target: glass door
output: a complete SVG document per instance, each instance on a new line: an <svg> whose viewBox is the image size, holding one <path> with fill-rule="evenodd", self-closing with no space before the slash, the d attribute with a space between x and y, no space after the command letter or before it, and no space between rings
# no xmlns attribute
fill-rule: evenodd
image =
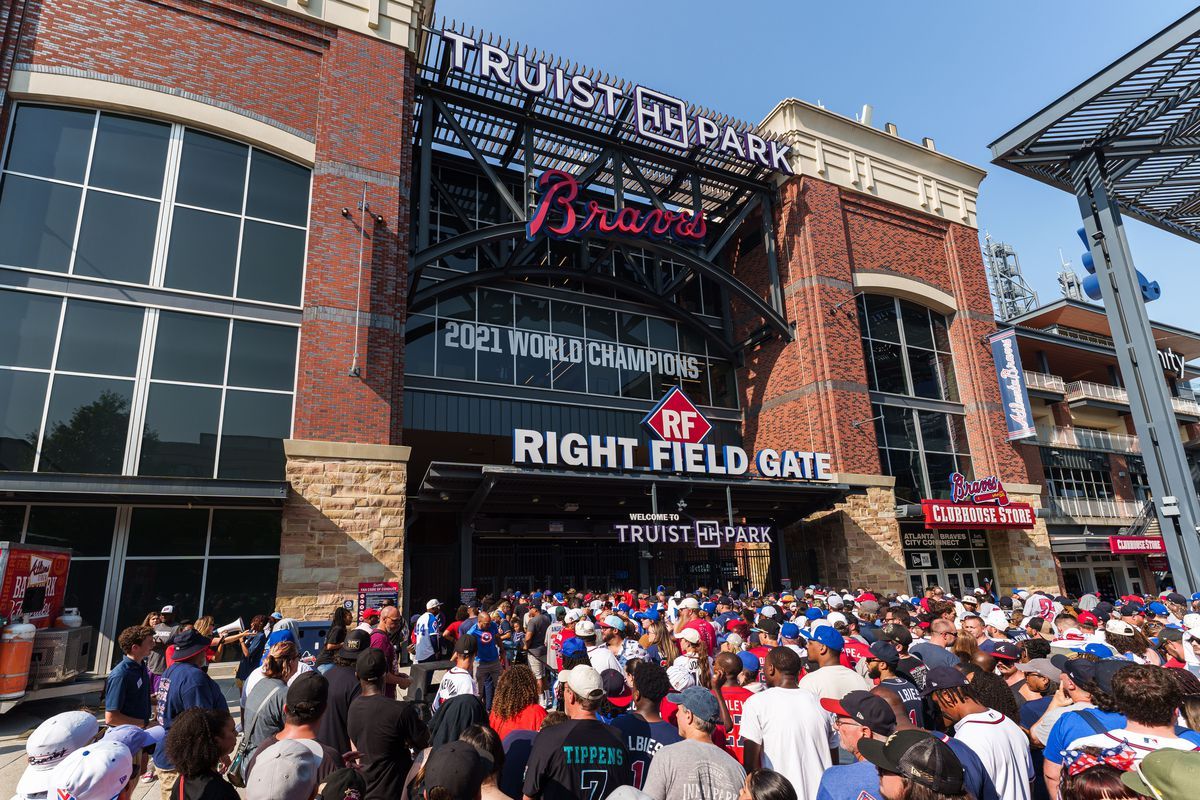
<svg viewBox="0 0 1200 800"><path fill-rule="evenodd" d="M1120 593L1114 569L1110 567L1096 567L1092 569L1095 581L1097 591L1101 597L1111 600L1119 596Z"/></svg>

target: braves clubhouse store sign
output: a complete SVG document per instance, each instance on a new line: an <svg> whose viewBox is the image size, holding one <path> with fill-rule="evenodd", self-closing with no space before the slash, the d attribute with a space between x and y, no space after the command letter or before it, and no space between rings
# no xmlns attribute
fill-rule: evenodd
<svg viewBox="0 0 1200 800"><path fill-rule="evenodd" d="M1010 503L1002 483L997 476L989 476L974 481L959 473L953 473L950 479L951 501L925 499L921 501L926 529L949 528L1016 528L1029 529L1035 527L1035 514L1032 506L1022 503Z"/></svg>
<svg viewBox="0 0 1200 800"><path fill-rule="evenodd" d="M642 424L656 437L649 442L649 466L635 465L634 455L641 442L633 437L519 429L513 430L513 464L713 475L744 475L749 472L750 458L743 448L733 445L719 446L702 442L713 426L679 388L670 390L642 420ZM754 462L758 475L765 478L813 481L831 481L833 476L830 454L795 450L761 449L755 454Z"/></svg>
<svg viewBox="0 0 1200 800"><path fill-rule="evenodd" d="M618 87L582 74L572 74L561 66L533 59L521 53L512 54L502 48L444 28L440 34L451 50L450 69L464 72L470 70L482 78L535 95L562 102L584 111L595 112L618 122L626 99L632 101L633 120L637 134L645 139L684 151L694 148L709 149L789 175L794 174L786 158L791 146L718 122L703 115L689 116L687 104L678 98L638 85L630 98ZM471 65L469 55L476 50L479 55Z"/></svg>

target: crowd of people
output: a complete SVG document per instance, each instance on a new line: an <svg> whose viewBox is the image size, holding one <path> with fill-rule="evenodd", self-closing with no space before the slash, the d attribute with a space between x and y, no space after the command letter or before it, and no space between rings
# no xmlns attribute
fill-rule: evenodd
<svg viewBox="0 0 1200 800"><path fill-rule="evenodd" d="M315 658L299 652L295 622L278 615L256 617L247 631L222 637L207 623L160 619L122 631L119 642L125 657L111 672L104 697L106 729L88 712L67 712L45 721L30 737L17 799L110 800L129 797L139 780L157 780L163 800L232 800L241 786L249 800L605 800L1139 800L1189 800L1200 781L1200 593L1103 599L1018 590L1000 597L978 590L958 598L930 586L921 597L813 587L800 592L744 593L717 591L512 592L460 606L449 620L436 599L407 621L394 605L365 611L359 624L339 609ZM206 668L217 651L235 642L240 650L237 718ZM406 656L440 670L440 683L429 701L396 699L411 682L399 666Z"/></svg>

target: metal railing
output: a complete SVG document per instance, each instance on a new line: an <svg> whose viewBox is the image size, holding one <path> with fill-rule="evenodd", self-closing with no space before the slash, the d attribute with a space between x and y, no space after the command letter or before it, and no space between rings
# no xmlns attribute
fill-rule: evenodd
<svg viewBox="0 0 1200 800"><path fill-rule="evenodd" d="M1130 523L1137 518L1144 505L1134 501L1050 497L1046 515L1051 519L1064 520L1097 519L1125 520Z"/></svg>
<svg viewBox="0 0 1200 800"><path fill-rule="evenodd" d="M1111 348L1114 347L1114 341L1111 337L1077 329L1058 325L1052 325L1042 329L1045 332L1061 336L1083 342Z"/></svg>
<svg viewBox="0 0 1200 800"><path fill-rule="evenodd" d="M1028 388L1060 393L1065 393L1065 385L1063 380L1060 376L1026 370L1025 369L1024 374L1025 381Z"/></svg>
<svg viewBox="0 0 1200 800"><path fill-rule="evenodd" d="M1086 381L1074 381L1065 385L1065 393L1068 400L1087 398L1123 404L1128 404L1128 395L1126 390L1120 387Z"/></svg>
<svg viewBox="0 0 1200 800"><path fill-rule="evenodd" d="M1196 400L1183 397L1173 397L1171 400L1174 410L1178 413L1194 416L1200 416L1200 404Z"/></svg>
<svg viewBox="0 0 1200 800"><path fill-rule="evenodd" d="M1094 450L1123 453L1140 453L1140 444L1137 436L1078 428L1038 426L1037 431L1037 439L1042 444L1082 450Z"/></svg>

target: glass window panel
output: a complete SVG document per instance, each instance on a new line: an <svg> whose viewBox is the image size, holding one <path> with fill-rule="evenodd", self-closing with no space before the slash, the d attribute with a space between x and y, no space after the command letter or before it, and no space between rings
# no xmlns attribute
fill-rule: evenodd
<svg viewBox="0 0 1200 800"><path fill-rule="evenodd" d="M208 509L162 508L135 508L132 512L129 534L128 556L163 556L204 555L206 546L210 513Z"/></svg>
<svg viewBox="0 0 1200 800"><path fill-rule="evenodd" d="M907 348L909 366L912 374L913 392L916 396L937 399L944 399L938 375L937 354L929 350L911 348Z"/></svg>
<svg viewBox="0 0 1200 800"><path fill-rule="evenodd" d="M133 385L132 381L59 375L54 380L39 466L41 472L120 474L128 430L130 401Z"/></svg>
<svg viewBox="0 0 1200 800"><path fill-rule="evenodd" d="M910 502L919 502L925 493L919 454L914 451L890 449L886 451L889 473L896 478L895 490L897 501Z"/></svg>
<svg viewBox="0 0 1200 800"><path fill-rule="evenodd" d="M948 353L938 352L936 359L938 377L944 388L944 399L955 402L959 402L959 397L956 374L952 355Z"/></svg>
<svg viewBox="0 0 1200 800"><path fill-rule="evenodd" d="M617 337L616 324L616 313L609 309L603 309L592 307L586 307L586 331L588 339L607 342L616 342Z"/></svg>
<svg viewBox="0 0 1200 800"><path fill-rule="evenodd" d="M864 340L864 344L868 349L868 358L875 369L868 373L869 378L873 378L870 388L877 391L899 394L908 394L901 355L901 349L898 345L872 340Z"/></svg>
<svg viewBox="0 0 1200 800"><path fill-rule="evenodd" d="M553 367L550 361L546 359L517 355L515 362L515 371L516 385L534 388L552 388L552 371Z"/></svg>
<svg viewBox="0 0 1200 800"><path fill-rule="evenodd" d="M166 558L154 559L138 558L125 561L116 630L140 623L149 611L159 609L168 604L174 606L176 619L195 619L199 614L202 577L205 561L199 558Z"/></svg>
<svg viewBox="0 0 1200 800"><path fill-rule="evenodd" d="M650 399L652 395L651 377L647 372L621 369L622 396L627 398Z"/></svg>
<svg viewBox="0 0 1200 800"><path fill-rule="evenodd" d="M275 608L279 559L238 559L207 561L207 576L205 584L204 614L214 616L219 625L240 618L247 621L254 616Z"/></svg>
<svg viewBox="0 0 1200 800"><path fill-rule="evenodd" d="M279 480L284 477L284 458L282 440L290 435L293 396L229 390L226 395L220 450L218 478L233 478Z"/></svg>
<svg viewBox="0 0 1200 800"><path fill-rule="evenodd" d="M446 378L475 380L475 350L462 347L463 342L462 329L473 329L474 325L466 325L441 318L438 322L437 353L437 376Z"/></svg>
<svg viewBox="0 0 1200 800"><path fill-rule="evenodd" d="M40 373L0 370L0 470L29 471L33 469L36 446L44 405L48 374Z"/></svg>
<svg viewBox="0 0 1200 800"><path fill-rule="evenodd" d="M699 280L702 291L702 313L714 316L719 316L722 314L721 307L721 302L722 294L720 286L713 281L707 278L701 277Z"/></svg>
<svg viewBox="0 0 1200 800"><path fill-rule="evenodd" d="M515 299L516 311L516 327L533 330L548 331L550 327L549 312L549 301L541 298L517 295Z"/></svg>
<svg viewBox="0 0 1200 800"><path fill-rule="evenodd" d="M67 304L57 363L57 370L112 375L134 376L145 310L139 307L70 299Z"/></svg>
<svg viewBox="0 0 1200 800"><path fill-rule="evenodd" d="M619 340L623 343L644 346L648 345L648 335L647 322L644 316L625 313L620 313L619 318Z"/></svg>
<svg viewBox="0 0 1200 800"><path fill-rule="evenodd" d="M948 323L945 317L935 312L930 311L930 315L932 326L935 348L940 351L948 354L951 350L950 346L948 332Z"/></svg>
<svg viewBox="0 0 1200 800"><path fill-rule="evenodd" d="M902 313L906 343L911 346L931 349L935 346L930 326L928 309L910 302L901 300L900 305Z"/></svg>
<svg viewBox="0 0 1200 800"><path fill-rule="evenodd" d="M152 370L152 378L162 380L173 380L197 383L222 384L224 379L225 357L228 338L229 320L220 318L166 311L161 311L159 316Z"/></svg>
<svg viewBox="0 0 1200 800"><path fill-rule="evenodd" d="M953 448L946 414L928 411L917 411L923 445L926 451L951 452Z"/></svg>
<svg viewBox="0 0 1200 800"><path fill-rule="evenodd" d="M553 301L552 306L552 331L558 334L581 337L585 335L584 314L584 307L578 304Z"/></svg>
<svg viewBox="0 0 1200 800"><path fill-rule="evenodd" d="M171 288L229 296L233 294L240 224L240 218L177 206L173 212L164 283Z"/></svg>
<svg viewBox="0 0 1200 800"><path fill-rule="evenodd" d="M249 150L246 146L190 129L185 132L176 193L176 202L235 213L241 213L246 177L246 163Z"/></svg>
<svg viewBox="0 0 1200 800"><path fill-rule="evenodd" d="M651 381L652 391L655 397L662 397L669 389L680 385L680 379L676 376L669 375L660 370L655 369L651 376ZM690 399L694 402L699 402L696 398L692 397Z"/></svg>
<svg viewBox="0 0 1200 800"><path fill-rule="evenodd" d="M0 194L0 262L13 266L62 272L66 272L69 267L81 195L79 188L6 174Z"/></svg>
<svg viewBox="0 0 1200 800"><path fill-rule="evenodd" d="M166 159L171 127L169 124L102 113L98 124L94 153L88 180L90 185L156 198L161 197Z"/></svg>
<svg viewBox="0 0 1200 800"><path fill-rule="evenodd" d="M159 212L159 202L96 191L88 191L79 236L74 270L75 274L136 283L147 283L149 279Z"/></svg>
<svg viewBox="0 0 1200 800"><path fill-rule="evenodd" d="M974 479L973 464L972 458L968 456L958 455L955 460L956 461L957 471L961 473L969 479Z"/></svg>
<svg viewBox="0 0 1200 800"><path fill-rule="evenodd" d="M221 398L221 389L165 384L152 384L149 391L138 475L169 476L212 477L214 468Z"/></svg>
<svg viewBox="0 0 1200 800"><path fill-rule="evenodd" d="M589 363L587 370L588 391L593 394L620 396L620 377L619 372L616 368L596 365Z"/></svg>
<svg viewBox="0 0 1200 800"><path fill-rule="evenodd" d="M671 352L677 352L679 348L676 323L656 317L648 317L649 337L649 346Z"/></svg>
<svg viewBox="0 0 1200 800"><path fill-rule="evenodd" d="M477 380L511 385L514 381L514 364L506 329L480 326L476 329L477 345ZM498 342L494 337L499 334Z"/></svg>
<svg viewBox="0 0 1200 800"><path fill-rule="evenodd" d="M0 505L0 541L19 542L22 536L26 511L26 505Z"/></svg>
<svg viewBox="0 0 1200 800"><path fill-rule="evenodd" d="M694 403L701 405L712 405L709 384L709 373L708 362L704 359L699 359L699 375L695 378L682 377L681 382L681 388Z"/></svg>
<svg viewBox="0 0 1200 800"><path fill-rule="evenodd" d="M88 652L92 654L87 663L88 669L93 666L99 634L101 618L110 562L109 559L97 560L85 560L73 559L70 564L64 598L64 607L76 607L83 618L83 624L91 627Z"/></svg>
<svg viewBox="0 0 1200 800"><path fill-rule="evenodd" d="M568 360L557 360L555 364L553 375L553 388L558 390L582 392L587 392L587 378L584 364Z"/></svg>
<svg viewBox="0 0 1200 800"><path fill-rule="evenodd" d="M886 296L866 295L864 299L864 309L867 316L863 321L871 338L878 340L899 343L899 337L897 315L894 299Z"/></svg>
<svg viewBox="0 0 1200 800"><path fill-rule="evenodd" d="M475 175L457 170L443 168L438 170L438 176L459 209L467 218L473 219L476 215L477 184ZM443 213L450 213L445 200L438 194L438 202Z"/></svg>
<svg viewBox="0 0 1200 800"><path fill-rule="evenodd" d="M410 315L406 322L406 340L404 358L405 373L425 375L435 375L434 365L436 340L436 320L432 317L421 315Z"/></svg>
<svg viewBox="0 0 1200 800"><path fill-rule="evenodd" d="M33 505L30 511L29 523L25 542L70 548L75 556L110 557L116 515L116 507L62 506L47 506Z"/></svg>
<svg viewBox="0 0 1200 800"><path fill-rule="evenodd" d="M965 420L963 416L951 414L946 417L950 428L951 440L954 451L958 453L969 453L970 449L965 426Z"/></svg>
<svg viewBox="0 0 1200 800"><path fill-rule="evenodd" d="M710 365L710 379L712 406L732 408L737 408L737 399L736 380L732 366L724 361L711 360Z"/></svg>
<svg viewBox="0 0 1200 800"><path fill-rule="evenodd" d="M308 213L310 171L304 167L256 149L252 152L246 208L246 215L302 226L306 224Z"/></svg>
<svg viewBox="0 0 1200 800"><path fill-rule="evenodd" d="M680 343L679 349L683 352L703 355L706 351L706 340L703 334L681 324L678 328L678 332Z"/></svg>
<svg viewBox="0 0 1200 800"><path fill-rule="evenodd" d="M513 294L487 289L479 289L478 294L479 307L478 312L479 321L488 324L509 327L513 326Z"/></svg>
<svg viewBox="0 0 1200 800"><path fill-rule="evenodd" d="M213 510L212 532L209 550L210 555L277 555L280 550L282 516L280 511L232 510L218 510Z"/></svg>
<svg viewBox="0 0 1200 800"><path fill-rule="evenodd" d="M7 169L30 174L76 182L83 182L95 119L95 112L34 106L20 106L17 110L8 154Z"/></svg>
<svg viewBox="0 0 1200 800"><path fill-rule="evenodd" d="M476 297L474 291L468 291L462 294L449 297L443 297L438 300L437 307L438 316L443 319L449 319L473 321L476 319Z"/></svg>
<svg viewBox="0 0 1200 800"><path fill-rule="evenodd" d="M878 406L884 416L882 420L886 443L889 448L910 449L917 449L917 442L913 418L911 410L892 406Z"/></svg>
<svg viewBox="0 0 1200 800"><path fill-rule="evenodd" d="M248 220L244 224L241 256L236 290L238 297L298 306L301 302L302 282L305 254L305 230Z"/></svg>
<svg viewBox="0 0 1200 800"><path fill-rule="evenodd" d="M931 496L938 499L950 499L950 475L957 470L954 456L934 453L926 453L925 459L930 485L933 493Z"/></svg>
<svg viewBox="0 0 1200 800"><path fill-rule="evenodd" d="M298 328L239 320L233 323L227 385L292 391L294 387L296 349Z"/></svg>
<svg viewBox="0 0 1200 800"><path fill-rule="evenodd" d="M62 299L25 292L5 291L0 290L0 364L12 366L50 368Z"/></svg>

